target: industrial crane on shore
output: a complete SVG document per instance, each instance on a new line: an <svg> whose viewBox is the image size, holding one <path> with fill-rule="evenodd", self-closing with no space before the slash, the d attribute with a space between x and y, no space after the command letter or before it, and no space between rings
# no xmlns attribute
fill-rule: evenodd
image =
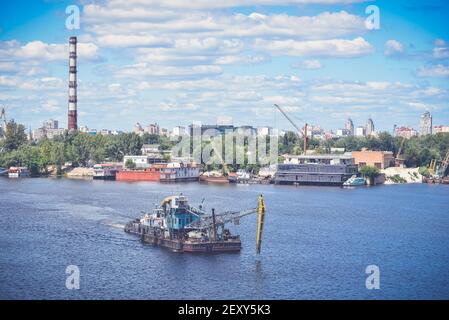
<svg viewBox="0 0 449 320"><path fill-rule="evenodd" d="M440 162L435 159L432 159L430 163L428 169L431 177L444 178L446 172L449 166L449 149L448 149L446 154L441 162L441 165L438 166L438 162Z"/></svg>
<svg viewBox="0 0 449 320"><path fill-rule="evenodd" d="M2 127L3 129L3 134L5 134L7 130L7 121L5 108L3 107L1 111L0 118L3 119Z"/></svg>
<svg viewBox="0 0 449 320"><path fill-rule="evenodd" d="M303 139L303 145L304 155L308 154L307 153L307 140L308 142L307 131L308 125L309 124L305 123L304 130L298 127L295 123L288 115L279 105L275 104L274 105L284 116L292 125L298 132L301 138L302 135Z"/></svg>
<svg viewBox="0 0 449 320"><path fill-rule="evenodd" d="M442 162L442 166L441 171L443 176L444 176L449 166L449 149L448 149L446 154L445 157Z"/></svg>

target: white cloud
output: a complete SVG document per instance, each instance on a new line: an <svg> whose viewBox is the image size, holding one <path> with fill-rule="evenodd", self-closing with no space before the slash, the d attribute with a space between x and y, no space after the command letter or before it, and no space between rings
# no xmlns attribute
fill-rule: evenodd
<svg viewBox="0 0 449 320"><path fill-rule="evenodd" d="M142 5L151 5L157 7L175 9L217 9L237 7L247 6L270 5L278 5L317 4L347 4L364 2L368 0L216 0L212 1L208 0L192 0L188 1L182 0L130 0L126 1L126 6L132 7ZM117 0L112 0L108 2L113 6L122 6L124 1Z"/></svg>
<svg viewBox="0 0 449 320"><path fill-rule="evenodd" d="M17 79L15 78L10 77L6 76L0 76L0 86L10 87L11 86L16 86L17 84Z"/></svg>
<svg viewBox="0 0 449 320"><path fill-rule="evenodd" d="M436 110L438 109L438 107L434 105L431 105L427 103L417 102L408 102L407 105L417 110L423 111Z"/></svg>
<svg viewBox="0 0 449 320"><path fill-rule="evenodd" d="M449 58L449 47L436 47L438 48L434 48L432 52L434 58L439 59L444 59Z"/></svg>
<svg viewBox="0 0 449 320"><path fill-rule="evenodd" d="M437 39L434 41L434 45L437 47L442 47L446 46L447 43L446 42L444 39Z"/></svg>
<svg viewBox="0 0 449 320"><path fill-rule="evenodd" d="M155 65L144 63L140 63L133 65L124 67L117 72L117 77L190 77L212 75L220 74L222 70L219 66L205 65L201 65L181 67L167 66Z"/></svg>
<svg viewBox="0 0 449 320"><path fill-rule="evenodd" d="M173 43L164 37L157 37L150 34L148 35L117 35L110 34L106 35L102 35L97 38L99 46L106 47L128 48L133 47L160 47L169 46Z"/></svg>
<svg viewBox="0 0 449 320"><path fill-rule="evenodd" d="M294 68L300 68L309 70L320 69L323 67L323 66L319 60L305 60L301 62L301 63L293 65Z"/></svg>
<svg viewBox="0 0 449 320"><path fill-rule="evenodd" d="M364 18L344 11L336 12L324 12L314 16L295 16L284 14L277 14L267 15L255 12L247 15L239 13L231 15L206 12L183 12L176 12L176 19L166 20L147 20L137 21L131 18L127 20L114 20L107 16L102 19L97 18L92 22L87 18L87 30L99 36L103 35L150 34L157 36L163 35L167 37L218 37L242 38L253 37L288 37L298 39L327 39L349 35L364 33L366 30L364 26ZM128 8L123 8L122 12L127 12ZM95 12L90 14L96 17Z"/></svg>
<svg viewBox="0 0 449 320"><path fill-rule="evenodd" d="M0 61L0 71L3 72L8 72L15 71L16 69L16 64L12 62L4 61L6 62Z"/></svg>
<svg viewBox="0 0 449 320"><path fill-rule="evenodd" d="M86 4L83 8L83 17L86 23L95 23L105 21L113 21L118 22L126 20L141 21L160 21L175 18L178 16L174 11L160 9L156 10L148 5L136 7L136 5L130 5L131 0L117 4L109 3L105 6L94 4Z"/></svg>
<svg viewBox="0 0 449 320"><path fill-rule="evenodd" d="M268 51L276 55L301 56L313 56L330 57L349 58L367 55L373 52L374 48L362 37L359 37L352 40L340 39L303 41L287 40L265 40L259 38L255 40L254 45L256 49Z"/></svg>
<svg viewBox="0 0 449 320"><path fill-rule="evenodd" d="M266 56L258 55L252 56L254 55L245 55L247 56L239 55L225 55L227 56L222 56L217 58L214 62L214 64L222 65L235 64L255 64L263 62L269 60Z"/></svg>
<svg viewBox="0 0 449 320"><path fill-rule="evenodd" d="M14 89L35 90L50 90L61 89L65 87L65 83L62 79L55 77L46 77L31 79L28 77L23 78L18 76L0 76L0 86L9 87L13 87Z"/></svg>
<svg viewBox="0 0 449 320"><path fill-rule="evenodd" d="M49 44L38 40L27 43L23 45L16 41L9 41L0 43L0 55L3 59L22 60L28 60L36 63L46 61L62 61L68 59L68 44ZM78 43L77 49L79 49L77 53L80 59L93 60L98 58L98 47L92 43Z"/></svg>
<svg viewBox="0 0 449 320"><path fill-rule="evenodd" d="M418 70L417 74L421 77L449 77L449 66L438 64L438 65L427 67L423 67Z"/></svg>
<svg viewBox="0 0 449 320"><path fill-rule="evenodd" d="M42 109L48 112L53 112L57 111L61 109L61 104L58 100L54 99L49 99L42 104Z"/></svg>
<svg viewBox="0 0 449 320"><path fill-rule="evenodd" d="M396 40L389 40L385 43L385 47L384 54L387 56L392 57L396 57L400 56L405 53L405 50L403 44Z"/></svg>

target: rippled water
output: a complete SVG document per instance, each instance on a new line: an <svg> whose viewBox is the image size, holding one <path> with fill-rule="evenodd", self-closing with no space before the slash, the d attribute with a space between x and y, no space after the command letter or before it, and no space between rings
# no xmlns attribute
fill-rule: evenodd
<svg viewBox="0 0 449 320"><path fill-rule="evenodd" d="M12 179L1 178L0 186L0 298L5 299L205 299L312 299L449 298L449 185L402 185L352 189L328 187L304 187L252 185L213 186L196 183L181 184L137 183L58 179ZM204 255L178 254L141 244L137 238L123 232L122 227L128 220L139 216L141 210L149 210L165 196L183 191L193 204L198 204L205 196L207 209L225 210L250 208L257 206L257 194L262 193L266 198L267 212L261 257L256 257L255 250L256 216L245 217L233 230L241 235L243 250L238 254ZM365 285L365 267L373 264L378 265L381 273L381 290L366 290ZM65 286L66 277L65 270L68 265L78 265L81 273L80 290L68 290Z"/></svg>

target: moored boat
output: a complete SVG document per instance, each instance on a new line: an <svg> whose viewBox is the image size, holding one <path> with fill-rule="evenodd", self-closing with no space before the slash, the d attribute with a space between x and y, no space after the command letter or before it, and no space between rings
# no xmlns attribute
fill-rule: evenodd
<svg viewBox="0 0 449 320"><path fill-rule="evenodd" d="M8 171L8 177L11 178L28 177L30 176L30 172L27 167L10 167Z"/></svg>
<svg viewBox="0 0 449 320"><path fill-rule="evenodd" d="M357 177L356 175L352 175L348 180L343 183L343 186L363 186L367 183L366 182L365 178L361 177Z"/></svg>
<svg viewBox="0 0 449 320"><path fill-rule="evenodd" d="M94 165L93 169L94 171L93 179L100 180L115 180L117 172L123 167L120 165L109 163L101 163L103 164L98 164Z"/></svg>
<svg viewBox="0 0 449 320"><path fill-rule="evenodd" d="M213 183L224 184L229 183L229 181L227 177L223 175L206 175L202 174L204 175L200 175L199 180L203 182Z"/></svg>

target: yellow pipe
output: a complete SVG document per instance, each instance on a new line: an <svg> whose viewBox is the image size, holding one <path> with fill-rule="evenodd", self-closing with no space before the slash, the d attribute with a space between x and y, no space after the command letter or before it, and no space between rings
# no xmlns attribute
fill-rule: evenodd
<svg viewBox="0 0 449 320"><path fill-rule="evenodd" d="M258 223L256 241L256 254L260 254L262 238L262 235L264 223L265 214L266 210L264 200L262 195L259 195L258 208Z"/></svg>

